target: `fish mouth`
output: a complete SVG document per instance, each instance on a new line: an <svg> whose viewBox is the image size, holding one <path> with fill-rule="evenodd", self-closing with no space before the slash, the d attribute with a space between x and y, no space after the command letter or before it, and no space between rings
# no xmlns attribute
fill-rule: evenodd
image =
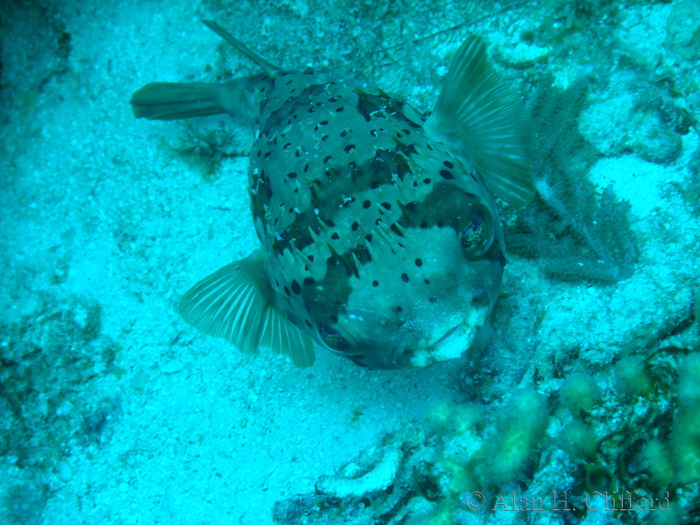
<svg viewBox="0 0 700 525"><path fill-rule="evenodd" d="M467 322L462 322L449 329L433 343L412 355L411 364L412 367L424 367L439 362L461 357L462 355L470 345L474 335L474 329L469 326Z"/></svg>
<svg viewBox="0 0 700 525"><path fill-rule="evenodd" d="M440 338L431 346L437 347L450 342L450 339L457 330L464 327L465 323L461 323L456 326L450 329Z"/></svg>

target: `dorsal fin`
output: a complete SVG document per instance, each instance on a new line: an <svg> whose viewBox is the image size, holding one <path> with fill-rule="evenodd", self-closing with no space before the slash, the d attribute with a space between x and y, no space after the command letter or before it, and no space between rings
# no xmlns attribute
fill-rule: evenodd
<svg viewBox="0 0 700 525"><path fill-rule="evenodd" d="M281 69L267 61L252 51L244 44L234 37L217 23L213 21L202 19L202 22L210 29L216 33L237 50L253 61L265 71L268 75L273 76L274 73L281 71Z"/></svg>

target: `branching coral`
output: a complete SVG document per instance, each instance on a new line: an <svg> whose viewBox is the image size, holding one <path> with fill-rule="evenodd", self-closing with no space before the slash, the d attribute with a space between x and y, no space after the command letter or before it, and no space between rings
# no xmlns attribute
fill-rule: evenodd
<svg viewBox="0 0 700 525"><path fill-rule="evenodd" d="M586 171L598 157L597 151L581 136L577 126L578 117L586 99L587 80L582 78L566 90L560 91L553 87L541 88L531 104L538 136L536 170L540 177L537 186L539 196L517 215L506 228L506 239L509 252L537 260L547 277L563 280L590 280L603 283L612 283L631 277L638 256L635 238L631 232L628 216L629 204L616 198L612 185L605 188L601 196L597 196L595 186L585 178Z"/></svg>

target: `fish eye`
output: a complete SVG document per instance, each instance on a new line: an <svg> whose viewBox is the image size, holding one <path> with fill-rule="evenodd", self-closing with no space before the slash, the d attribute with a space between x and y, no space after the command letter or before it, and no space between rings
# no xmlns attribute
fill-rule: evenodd
<svg viewBox="0 0 700 525"><path fill-rule="evenodd" d="M494 237L494 231L490 215L487 209L480 205L473 205L467 219L467 226L461 231L460 240L464 257L468 260L473 261L482 258L492 245Z"/></svg>

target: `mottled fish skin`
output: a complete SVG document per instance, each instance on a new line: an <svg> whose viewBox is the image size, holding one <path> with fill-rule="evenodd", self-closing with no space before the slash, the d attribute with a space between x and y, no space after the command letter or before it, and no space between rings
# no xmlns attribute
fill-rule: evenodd
<svg viewBox="0 0 700 525"><path fill-rule="evenodd" d="M426 118L405 103L383 94L366 94L358 84L323 79L311 74L288 73L280 76L276 83L296 85L295 93L273 91L264 107L277 109L263 113L252 152L250 173L251 199L257 232L269 256L267 268L274 291L293 322L309 331L318 342L351 358L360 364L376 368L415 366L422 353L415 351L435 345L454 328L467 329L482 324L496 297L504 265L503 237L496 207L483 182L441 143L430 143L422 129ZM472 261L465 256L461 238L476 218L488 225L494 238L489 249Z"/></svg>
<svg viewBox="0 0 700 525"><path fill-rule="evenodd" d="M241 116L243 106L249 108L256 132L250 159L249 179L251 206L257 233L262 243L262 263L272 305L319 344L370 368L420 367L462 355L487 320L498 293L505 262L503 234L495 200L481 174L470 163L466 155L430 129L428 118L407 104L380 91L370 92L360 82L335 78L309 70L300 72L274 70L232 87L248 92L243 103L218 103L225 110ZM202 323L184 316L190 323L201 328ZM226 336L203 327L208 334ZM235 337L226 337L240 345Z"/></svg>

